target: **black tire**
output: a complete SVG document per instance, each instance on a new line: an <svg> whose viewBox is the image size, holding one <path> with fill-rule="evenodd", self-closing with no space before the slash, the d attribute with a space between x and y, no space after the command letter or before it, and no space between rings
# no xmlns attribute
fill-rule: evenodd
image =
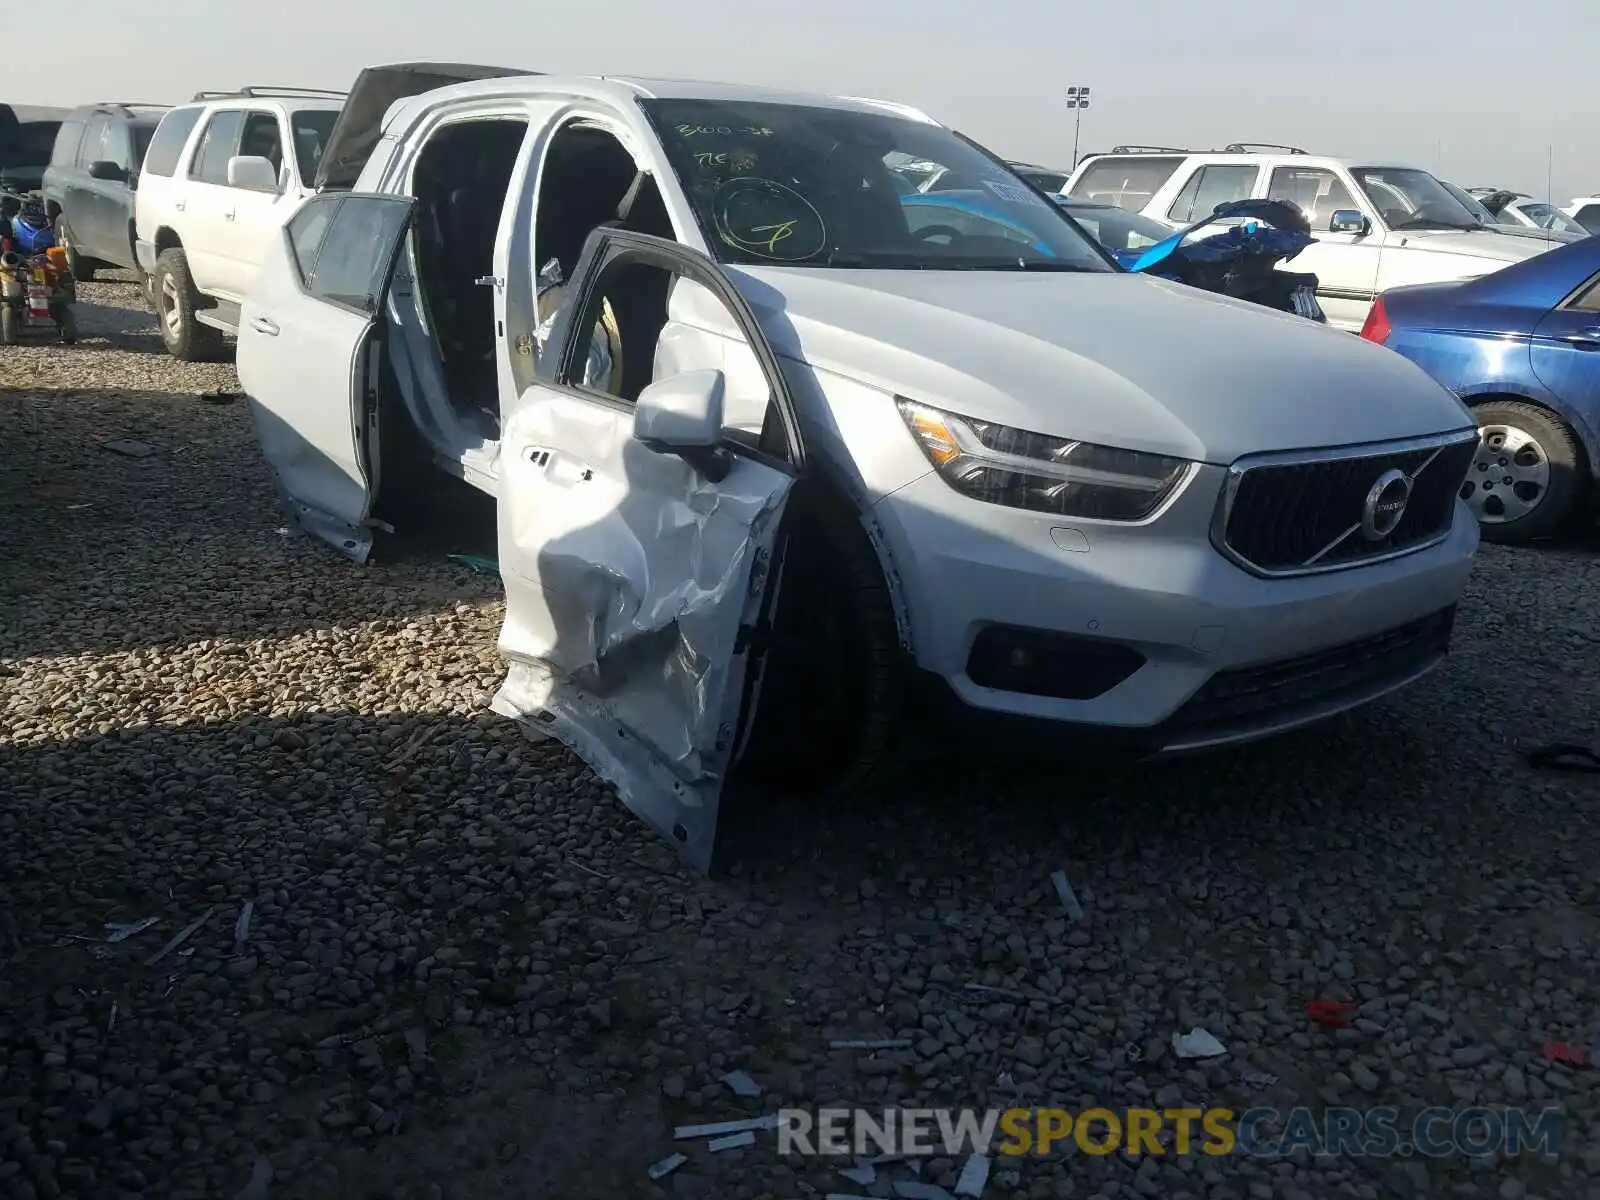
<svg viewBox="0 0 1600 1200"><path fill-rule="evenodd" d="M173 357L183 361L212 361L221 357L224 347L223 335L220 331L199 322L196 316L200 298L192 280L184 251L180 247L162 251L158 258L154 275L159 332L168 351Z"/></svg>
<svg viewBox="0 0 1600 1200"><path fill-rule="evenodd" d="M851 796L881 783L897 764L904 684L898 636L890 595L876 555L854 511L830 497L804 497L794 508L757 717L741 771L756 788L776 793L803 793L822 798Z"/></svg>
<svg viewBox="0 0 1600 1200"><path fill-rule="evenodd" d="M1485 439L1463 485L1462 494L1479 517L1482 539L1497 544L1521 544L1557 532L1572 518L1588 489L1589 481L1583 451L1574 434L1556 414L1532 404L1507 400L1490 400L1474 407L1473 412ZM1495 493L1505 494L1507 474L1495 479L1495 469L1506 463L1535 463L1542 458L1547 480L1530 510L1505 520L1506 505ZM1499 428L1517 431L1531 441L1532 446L1506 447L1504 437L1487 432ZM1526 504L1532 493L1530 486L1517 481L1514 494ZM1495 437L1500 436L1505 455L1496 454Z"/></svg>
<svg viewBox="0 0 1600 1200"><path fill-rule="evenodd" d="M57 214L53 227L56 244L65 250L68 269L76 281L90 282L94 281L96 268L90 265L77 254L65 214Z"/></svg>
<svg viewBox="0 0 1600 1200"><path fill-rule="evenodd" d="M0 345L16 345L21 339L21 323L20 314L15 307L9 304L0 304Z"/></svg>
<svg viewBox="0 0 1600 1200"><path fill-rule="evenodd" d="M56 318L57 322L59 341L65 345L74 345L77 340L77 329L74 310L69 306L65 306L59 311Z"/></svg>

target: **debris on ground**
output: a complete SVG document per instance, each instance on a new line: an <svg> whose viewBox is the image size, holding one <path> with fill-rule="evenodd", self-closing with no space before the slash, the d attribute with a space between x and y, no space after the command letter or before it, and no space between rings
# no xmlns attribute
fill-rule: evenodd
<svg viewBox="0 0 1600 1200"><path fill-rule="evenodd" d="M688 1161L687 1156L681 1153L674 1153L650 1165L647 1169L648 1176L652 1180L660 1180L683 1165Z"/></svg>
<svg viewBox="0 0 1600 1200"><path fill-rule="evenodd" d="M1574 1067L1587 1068L1595 1064L1596 1058L1594 1050L1590 1047L1559 1042L1550 1042L1543 1047L1543 1056L1550 1062Z"/></svg>
<svg viewBox="0 0 1600 1200"><path fill-rule="evenodd" d="M754 1145L756 1140L755 1133L749 1130L714 1139L707 1143L707 1149L714 1153Z"/></svg>
<svg viewBox="0 0 1600 1200"><path fill-rule="evenodd" d="M244 946L248 941L254 907L254 901L248 899L243 905L235 924L234 937L237 945Z"/></svg>
<svg viewBox="0 0 1600 1200"><path fill-rule="evenodd" d="M449 554L447 559L465 566L474 573L493 576L499 576L500 570L497 561L482 556L470 554Z"/></svg>
<svg viewBox="0 0 1600 1200"><path fill-rule="evenodd" d="M1249 1086L1263 1087L1270 1086L1278 1082L1278 1076L1269 1072L1246 1068L1240 1074L1241 1081Z"/></svg>
<svg viewBox="0 0 1600 1200"><path fill-rule="evenodd" d="M677 1140L687 1140L699 1138L713 1138L750 1131L775 1131L778 1126L778 1118L776 1114L769 1114L762 1117L716 1123L680 1126L675 1129L673 1137Z"/></svg>
<svg viewBox="0 0 1600 1200"><path fill-rule="evenodd" d="M146 458L157 453L156 448L150 444L140 441L128 439L113 439L101 443L101 448L113 453L126 457L138 459Z"/></svg>
<svg viewBox="0 0 1600 1200"><path fill-rule="evenodd" d="M829 1045L832 1050L879 1050L910 1049L913 1044L911 1039L891 1038L887 1039L841 1040L830 1041Z"/></svg>
<svg viewBox="0 0 1600 1200"><path fill-rule="evenodd" d="M215 906L209 906L202 914L177 934L160 950L145 960L146 967L153 966L185 943L212 915Z"/></svg>
<svg viewBox="0 0 1600 1200"><path fill-rule="evenodd" d="M961 1171L954 1190L957 1196L980 1197L987 1183L991 1164L988 1156L973 1154L966 1161Z"/></svg>
<svg viewBox="0 0 1600 1200"><path fill-rule="evenodd" d="M274 1170L270 1160L263 1156L255 1159L249 1179L245 1185L236 1195L235 1200L267 1200L269 1193L269 1186L274 1177Z"/></svg>
<svg viewBox="0 0 1600 1200"><path fill-rule="evenodd" d="M218 405L224 405L236 402L243 398L243 393L235 391L219 390L201 392L196 395L199 400L206 403Z"/></svg>
<svg viewBox="0 0 1600 1200"><path fill-rule="evenodd" d="M916 1181L898 1181L893 1184L894 1195L902 1200L954 1200L952 1193L937 1185Z"/></svg>
<svg viewBox="0 0 1600 1200"><path fill-rule="evenodd" d="M132 937L158 923L160 917L152 916L133 922L124 923L108 922L105 926L107 933L104 941L109 944L119 943Z"/></svg>
<svg viewBox="0 0 1600 1200"><path fill-rule="evenodd" d="M867 1186L873 1184L877 1177L877 1171L872 1162L858 1159L853 1167L840 1169L838 1173L852 1182Z"/></svg>
<svg viewBox="0 0 1600 1200"><path fill-rule="evenodd" d="M1314 1000L1307 1003L1306 1008L1307 1014L1314 1023L1325 1029L1338 1029L1346 1027L1357 1010L1357 1005L1348 1002L1325 1000Z"/></svg>
<svg viewBox="0 0 1600 1200"><path fill-rule="evenodd" d="M1063 907L1072 921L1080 923L1084 920L1085 914L1071 886L1065 871L1059 868L1051 875L1050 879Z"/></svg>
<svg viewBox="0 0 1600 1200"><path fill-rule="evenodd" d="M763 1095L763 1088L747 1073L741 1070L737 1070L723 1075L723 1081L734 1094L741 1097L753 1098Z"/></svg>
<svg viewBox="0 0 1600 1200"><path fill-rule="evenodd" d="M1198 1059L1213 1058L1226 1054L1226 1047L1215 1037L1203 1028L1193 1027L1187 1034L1173 1033L1171 1041L1172 1047L1177 1057L1184 1059Z"/></svg>

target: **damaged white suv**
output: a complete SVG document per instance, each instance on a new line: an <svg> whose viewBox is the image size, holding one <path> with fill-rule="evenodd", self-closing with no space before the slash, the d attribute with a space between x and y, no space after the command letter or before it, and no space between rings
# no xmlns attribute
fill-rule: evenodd
<svg viewBox="0 0 1600 1200"><path fill-rule="evenodd" d="M907 736L937 729L935 715L1095 738L1143 755L1239 743L1328 717L1410 684L1443 658L1479 534L1457 495L1479 435L1458 400L1398 355L1303 319L1121 270L1067 216L990 154L919 112L889 103L680 82L538 76L482 79L414 95L402 68L359 79L324 157L323 191L300 208L271 248L243 310L237 368L290 511L301 526L364 561L375 531L436 489L439 467L497 497L507 675L494 706L568 742L696 866L710 866L723 787L815 789L857 785ZM968 192L961 225L918 224L889 163L938 162Z"/></svg>

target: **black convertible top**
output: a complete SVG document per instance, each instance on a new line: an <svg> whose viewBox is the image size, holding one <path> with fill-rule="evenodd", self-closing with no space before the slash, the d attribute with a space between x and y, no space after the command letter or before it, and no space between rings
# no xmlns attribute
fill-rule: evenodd
<svg viewBox="0 0 1600 1200"><path fill-rule="evenodd" d="M397 100L458 83L494 78L536 75L542 72L469 64L405 63L366 68L358 76L333 127L315 179L317 189L352 189L379 139L383 117Z"/></svg>

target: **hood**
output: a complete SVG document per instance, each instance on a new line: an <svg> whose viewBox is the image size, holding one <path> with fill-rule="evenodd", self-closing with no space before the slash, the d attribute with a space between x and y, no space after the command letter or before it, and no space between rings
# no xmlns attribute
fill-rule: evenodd
<svg viewBox="0 0 1600 1200"><path fill-rule="evenodd" d="M1414 230L1392 231L1385 246L1403 246L1409 249L1445 254L1464 255L1504 263L1519 262L1537 255L1547 248L1543 237L1534 240L1485 228L1470 230Z"/></svg>
<svg viewBox="0 0 1600 1200"><path fill-rule="evenodd" d="M1495 232L1523 238L1534 239L1542 243L1557 244L1568 244L1575 241L1585 240L1585 235L1567 231L1539 229L1527 226L1505 226L1496 228Z"/></svg>
<svg viewBox="0 0 1600 1200"><path fill-rule="evenodd" d="M785 267L730 267L735 284L750 301L779 354L909 399L1035 432L1222 464L1250 452L1307 448L1428 435L1468 427L1472 420L1454 396L1401 356L1319 323L1150 276L1114 273L848 271Z"/></svg>

